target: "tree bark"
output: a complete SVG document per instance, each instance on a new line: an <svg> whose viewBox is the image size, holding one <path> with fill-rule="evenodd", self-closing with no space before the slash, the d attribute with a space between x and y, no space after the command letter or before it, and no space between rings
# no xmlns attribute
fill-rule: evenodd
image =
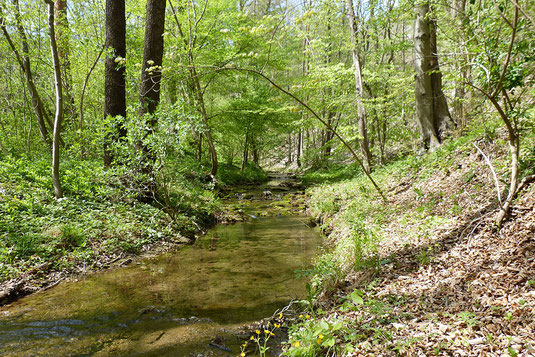
<svg viewBox="0 0 535 357"><path fill-rule="evenodd" d="M414 29L414 43L415 53L414 60L416 73L415 80L415 89L416 109L421 136L422 144L424 149L434 149L439 146L446 135L448 130L452 125L452 121L449 112L447 102L442 90L442 76L438 62L436 38L436 21L431 18L431 10L429 4L425 2L418 7Z"/></svg>
<svg viewBox="0 0 535 357"><path fill-rule="evenodd" d="M364 170L369 173L371 170L371 157L367 130L366 117L366 112L362 102L363 88L363 82L361 70L361 62L357 39L358 31L354 8L352 0L347 0L348 11L352 48L352 57L354 70L355 84L355 89L358 118L359 145L361 154L363 159Z"/></svg>
<svg viewBox="0 0 535 357"><path fill-rule="evenodd" d="M60 135L63 116L63 93L61 73L61 68L55 34L54 9L54 2L51 0L45 0L49 8L49 21L48 23L50 39L50 43L53 61L55 83L56 101L55 116L52 149L52 174L55 196L58 199L63 197L63 194L59 174L60 150Z"/></svg>
<svg viewBox="0 0 535 357"><path fill-rule="evenodd" d="M104 141L104 164L109 167L113 160L113 156L109 146L119 139L125 137L127 133L124 125L124 121L126 117L126 96L125 67L122 63L122 59L126 59L126 31L125 0L106 0L106 42L105 46L109 53L106 57L105 62L105 96L104 117L109 118L111 126L110 132L106 137Z"/></svg>
<svg viewBox="0 0 535 357"><path fill-rule="evenodd" d="M297 166L300 167L301 167L301 161L302 143L302 131L303 130L299 129L297 139L297 154L296 158Z"/></svg>
<svg viewBox="0 0 535 357"><path fill-rule="evenodd" d="M140 95L141 106L139 111L140 115L151 114L155 112L160 100L161 74L164 45L165 10L166 6L166 0L148 0L146 7L146 20L145 32L144 51L141 80ZM153 130L157 122L156 118L151 117L148 123L150 132Z"/></svg>

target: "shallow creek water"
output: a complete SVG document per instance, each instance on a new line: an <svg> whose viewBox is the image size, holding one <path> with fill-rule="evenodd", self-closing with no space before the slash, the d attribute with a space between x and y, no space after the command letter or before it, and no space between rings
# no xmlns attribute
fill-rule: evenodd
<svg viewBox="0 0 535 357"><path fill-rule="evenodd" d="M159 257L142 260L130 266L98 273L76 281L63 283L49 290L26 297L0 309L0 355L13 356L117 355L170 356L223 356L239 354L240 341L236 335L244 327L270 315L293 299L304 295L304 281L296 278L294 270L308 267L318 252L320 241L319 233L305 225L306 217L297 215L279 215L257 218L253 213L264 209L267 201L252 199L242 205L255 218L231 225L218 225L192 245ZM209 345L211 342L232 350L227 352ZM260 187L254 193L257 198L265 187Z"/></svg>

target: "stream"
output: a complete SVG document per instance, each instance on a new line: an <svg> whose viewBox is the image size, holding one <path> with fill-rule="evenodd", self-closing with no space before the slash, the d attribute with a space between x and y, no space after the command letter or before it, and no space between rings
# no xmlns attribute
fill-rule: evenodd
<svg viewBox="0 0 535 357"><path fill-rule="evenodd" d="M285 306L293 299L304 296L305 281L296 277L295 270L307 268L318 253L321 240L319 232L306 226L307 216L290 210L295 193L283 185L285 177L277 177L265 185L243 189L228 195L224 202L251 218L245 221L229 225L217 225L193 244L163 255L138 261L126 267L112 269L60 284L49 290L34 294L0 308L0 356L64 356L68 355L91 356L125 355L132 356L239 356L239 345L244 341L237 336L250 332L247 327L262 319L272 316L275 311Z"/></svg>

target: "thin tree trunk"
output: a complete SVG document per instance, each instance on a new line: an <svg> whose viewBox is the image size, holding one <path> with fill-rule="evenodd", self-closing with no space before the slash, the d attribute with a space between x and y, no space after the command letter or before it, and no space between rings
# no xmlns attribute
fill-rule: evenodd
<svg viewBox="0 0 535 357"><path fill-rule="evenodd" d="M73 119L77 117L73 92L73 84L70 61L70 49L69 26L67 15L67 0L55 0L55 17L56 39L62 72L65 112Z"/></svg>
<svg viewBox="0 0 535 357"><path fill-rule="evenodd" d="M352 56L354 71L356 100L358 116L358 130L360 138L359 143L361 153L363 160L364 170L369 173L371 169L371 156L369 146L366 119L366 112L362 102L363 88L363 83L361 69L361 61L358 46L358 31L354 8L352 0L347 0L349 22L352 46Z"/></svg>
<svg viewBox="0 0 535 357"><path fill-rule="evenodd" d="M289 134L287 139L288 145L288 164L291 164L293 162L292 149L292 138L291 134Z"/></svg>
<svg viewBox="0 0 535 357"><path fill-rule="evenodd" d="M461 75L461 81L456 86L454 96L453 115L462 128L466 125L464 115L464 101L466 92L464 84L467 80L468 75L466 66L462 65L457 69ZM457 20L457 24L461 27L461 34L463 41L466 41L466 28L465 24L466 18L465 12L466 8L466 0L455 0L454 2L455 6L453 6L454 16ZM468 55L465 53L459 53L459 56L462 58L461 63L468 63ZM465 52L463 48L458 51Z"/></svg>
<svg viewBox="0 0 535 357"><path fill-rule="evenodd" d="M249 130L247 130L245 137L244 147L243 152L242 160L241 171L243 172L247 163L248 159L249 138Z"/></svg>
<svg viewBox="0 0 535 357"><path fill-rule="evenodd" d="M256 140L253 140L252 138L252 149L253 161L255 164L259 166L260 164L260 158L259 149Z"/></svg>
<svg viewBox="0 0 535 357"><path fill-rule="evenodd" d="M23 56L21 56L7 31L5 21L1 13L0 14L0 25L2 28L2 32L14 54L16 59L23 71L25 76L26 82L30 96L32 107L36 116L41 136L47 145L51 147L51 141L47 126L47 122L50 127L52 127L52 123L46 114L42 100L39 94L32 75L29 54L29 48L27 40L21 21L18 0L13 0L17 24L17 28L19 35L21 38Z"/></svg>
<svg viewBox="0 0 535 357"><path fill-rule="evenodd" d="M173 12L174 18L178 28L179 33L184 43L184 48L187 54L188 68L190 76L190 85L194 95L199 113L200 113L202 121L204 125L203 133L206 138L212 162L211 175L215 177L218 171L218 158L217 153L211 133L211 129L209 123L204 98L204 92L201 87L192 50L193 43L185 35L183 31L174 8L171 1L169 1Z"/></svg>
<svg viewBox="0 0 535 357"><path fill-rule="evenodd" d="M55 83L56 99L56 103L52 151L52 173L55 196L58 199L63 197L63 194L59 174L60 150L60 141L59 143L62 122L63 118L63 99L61 73L61 68L55 34L54 15L54 2L51 0L45 0L49 8L49 20L48 24L50 37L50 43L53 61Z"/></svg>

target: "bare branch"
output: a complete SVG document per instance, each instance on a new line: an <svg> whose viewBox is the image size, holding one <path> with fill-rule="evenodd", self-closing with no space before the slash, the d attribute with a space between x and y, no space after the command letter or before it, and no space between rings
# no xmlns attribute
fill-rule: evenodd
<svg viewBox="0 0 535 357"><path fill-rule="evenodd" d="M511 38L505 63L498 84L495 89L495 91L491 94L494 98L500 91L505 77L506 71L509 65L511 57L513 47L516 36L518 20L518 12L519 12L517 7L515 7L515 17L513 22Z"/></svg>
<svg viewBox="0 0 535 357"><path fill-rule="evenodd" d="M525 12L525 10L521 8L517 2L518 1L512 0L511 1L516 8L534 25L535 27L535 20Z"/></svg>
<svg viewBox="0 0 535 357"><path fill-rule="evenodd" d="M359 165L376 190L380 195L384 202L388 202L386 197L375 181L371 176L369 172L365 168L363 162L355 151L343 137L327 122L323 119L309 106L303 101L290 92L286 90L264 74L256 70L243 68L233 67L223 67L221 68L216 68L215 71L223 71L232 70L245 72L252 73L256 75L260 76L269 82L273 86L296 101L307 110L318 120L330 131L335 135L350 152L355 160Z"/></svg>
<svg viewBox="0 0 535 357"><path fill-rule="evenodd" d="M496 188L498 200L501 208L502 205L501 193L500 191L499 182L496 174L492 164L489 159L481 149L474 143L473 144L473 145L479 152L482 155L490 169L492 173L494 180Z"/></svg>

